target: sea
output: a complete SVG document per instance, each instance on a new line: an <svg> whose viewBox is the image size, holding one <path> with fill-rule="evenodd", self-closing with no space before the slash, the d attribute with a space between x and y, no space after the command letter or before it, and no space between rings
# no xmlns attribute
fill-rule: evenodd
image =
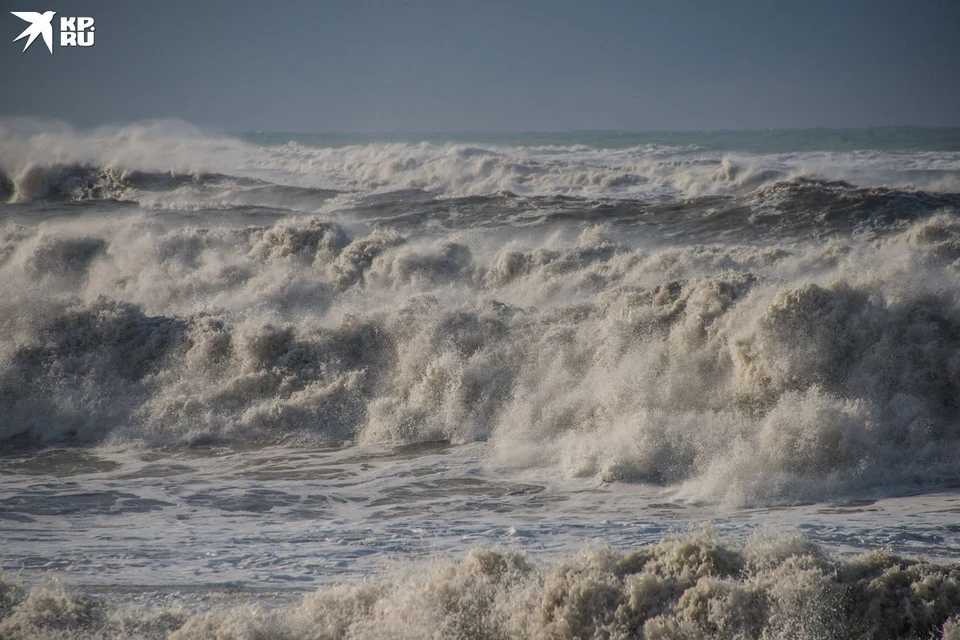
<svg viewBox="0 0 960 640"><path fill-rule="evenodd" d="M587 639L960 638L960 129L892 128L747 131L397 134L225 133L171 120L82 130L50 120L5 117L0 129L0 638L334 639L339 638Z"/></svg>

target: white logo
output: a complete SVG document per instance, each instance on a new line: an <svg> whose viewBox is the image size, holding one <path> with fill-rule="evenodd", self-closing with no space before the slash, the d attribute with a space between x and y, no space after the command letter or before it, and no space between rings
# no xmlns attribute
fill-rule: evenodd
<svg viewBox="0 0 960 640"><path fill-rule="evenodd" d="M42 14L35 12L10 12L15 16L25 21L30 23L30 26L21 33L13 42L17 41L28 36L29 38L24 46L23 53L34 42L39 35L42 35L45 43L51 54L53 53L53 40L51 20L56 13L52 11L47 11Z"/></svg>
<svg viewBox="0 0 960 640"><path fill-rule="evenodd" d="M59 46L64 47L93 47L95 34L94 18L89 17L60 17L60 37ZM29 37L23 49L24 53L38 36L42 35L49 52L53 54L53 36L52 19L56 12L52 11L47 11L42 14L35 12L10 12L15 16L31 24L13 42Z"/></svg>
<svg viewBox="0 0 960 640"><path fill-rule="evenodd" d="M77 46L86 47L93 46L94 42L94 19L90 17L60 17L60 46Z"/></svg>

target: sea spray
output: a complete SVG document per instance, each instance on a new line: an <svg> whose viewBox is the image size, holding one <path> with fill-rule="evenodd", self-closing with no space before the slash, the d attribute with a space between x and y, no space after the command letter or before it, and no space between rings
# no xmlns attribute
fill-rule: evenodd
<svg viewBox="0 0 960 640"><path fill-rule="evenodd" d="M97 638L122 636L178 639L221 637L317 638L380 638L386 629L395 638L578 638L721 639L762 638L908 639L956 637L960 617L960 569L898 557L882 551L836 560L802 536L756 536L742 546L719 540L709 530L694 537L671 539L624 554L602 547L589 547L553 566L541 566L521 553L499 550L473 550L458 562L437 561L424 563L358 584L322 589L303 598L299 605L271 610L254 605L221 608L193 613L186 609L127 609L92 598L54 581L28 588L5 579L1 584L0 633L23 638Z"/></svg>
<svg viewBox="0 0 960 640"><path fill-rule="evenodd" d="M138 439L158 444L248 438L275 442L293 435L326 441L396 442L490 440L495 464L552 467L570 475L682 485L689 497L744 503L816 499L881 483L953 481L959 437L953 420L960 389L957 223L946 213L874 240L765 248L735 244L636 248L613 241L603 226L571 242L556 238L535 249L512 244L492 251L465 233L453 240L415 240L382 228L355 237L336 224L309 217L265 227L168 227L136 217L85 226L55 220L32 229L6 226L0 316L7 336L0 354L2 436L92 442Z"/></svg>

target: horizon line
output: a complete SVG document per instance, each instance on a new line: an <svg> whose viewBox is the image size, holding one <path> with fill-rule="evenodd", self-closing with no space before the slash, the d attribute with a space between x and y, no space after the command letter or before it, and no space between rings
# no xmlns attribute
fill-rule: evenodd
<svg viewBox="0 0 960 640"><path fill-rule="evenodd" d="M494 135L545 135L568 134L689 134L734 133L812 132L817 131L829 132L907 129L930 130L960 130L960 124L952 125L926 125L905 124L901 125L833 126L744 128L660 129L601 128L593 129L509 130L475 129L445 130L419 130L337 131L333 130L321 131L273 130L261 129L234 131L234 135L283 135L287 134L330 135L458 135L471 134Z"/></svg>

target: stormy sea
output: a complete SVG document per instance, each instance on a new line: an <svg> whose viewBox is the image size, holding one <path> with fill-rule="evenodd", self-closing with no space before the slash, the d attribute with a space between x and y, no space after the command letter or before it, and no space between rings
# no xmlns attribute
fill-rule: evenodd
<svg viewBox="0 0 960 640"><path fill-rule="evenodd" d="M80 131L58 122L8 117L0 121L0 638L441 639L960 638L960 129L898 128L737 132L369 135L211 132L173 121Z"/></svg>

